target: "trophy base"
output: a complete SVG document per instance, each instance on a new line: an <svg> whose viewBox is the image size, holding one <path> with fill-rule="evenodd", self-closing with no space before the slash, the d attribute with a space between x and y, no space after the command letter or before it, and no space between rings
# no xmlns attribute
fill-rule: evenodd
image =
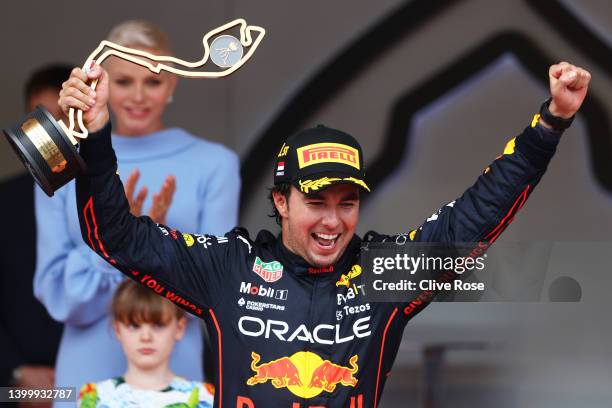
<svg viewBox="0 0 612 408"><path fill-rule="evenodd" d="M49 197L53 196L55 191L86 170L85 164L71 141L62 128L48 111L40 105L22 119L19 124L7 129L3 129L6 138L36 182Z"/></svg>

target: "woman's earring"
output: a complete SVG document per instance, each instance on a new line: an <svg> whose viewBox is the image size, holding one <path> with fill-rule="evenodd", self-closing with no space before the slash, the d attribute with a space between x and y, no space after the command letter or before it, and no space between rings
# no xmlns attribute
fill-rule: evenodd
<svg viewBox="0 0 612 408"><path fill-rule="evenodd" d="M169 104L173 102L173 94L172 94L168 96L167 100L167 104Z"/></svg>

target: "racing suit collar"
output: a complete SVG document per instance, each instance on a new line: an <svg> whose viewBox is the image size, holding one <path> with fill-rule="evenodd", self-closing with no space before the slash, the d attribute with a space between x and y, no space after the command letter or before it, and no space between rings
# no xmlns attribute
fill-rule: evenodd
<svg viewBox="0 0 612 408"><path fill-rule="evenodd" d="M361 243L361 239L355 233L344 252L338 261L334 264L324 268L316 267L309 264L300 256L292 252L283 244L281 232L276 239L275 254L283 265L289 266L289 270L297 276L310 276L318 278L326 278L336 277L340 274L350 269L351 265L358 261L359 250Z"/></svg>

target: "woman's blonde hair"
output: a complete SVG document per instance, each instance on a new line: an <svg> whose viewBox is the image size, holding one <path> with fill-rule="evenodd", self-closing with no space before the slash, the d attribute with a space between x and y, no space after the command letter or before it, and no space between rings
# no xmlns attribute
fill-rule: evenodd
<svg viewBox="0 0 612 408"><path fill-rule="evenodd" d="M107 37L107 40L122 46L133 48L143 48L156 51L156 54L163 55L173 55L167 34L162 31L155 25L145 20L128 20L117 25L112 29Z"/></svg>
<svg viewBox="0 0 612 408"><path fill-rule="evenodd" d="M111 315L113 320L127 324L140 324L145 323L162 324L166 324L174 317L179 320L185 316L185 312L173 304L168 300L157 294L150 289L129 279L125 279L118 287L113 297L111 308Z"/></svg>

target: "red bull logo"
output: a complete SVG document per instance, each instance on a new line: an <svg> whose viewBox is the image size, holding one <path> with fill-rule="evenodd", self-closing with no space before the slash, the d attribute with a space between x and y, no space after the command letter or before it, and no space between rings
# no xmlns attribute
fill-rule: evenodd
<svg viewBox="0 0 612 408"><path fill-rule="evenodd" d="M251 353L252 358L251 369L257 374L247 380L247 385L255 385L260 383L264 383L270 380L273 386L277 388L282 388L291 385L301 386L302 384L299 377L298 369L289 357L283 357L258 366L257 364L261 359L260 355L254 352Z"/></svg>
<svg viewBox="0 0 612 408"><path fill-rule="evenodd" d="M256 373L247 380L247 385L252 386L270 381L275 388L286 388L295 395L302 398L312 398L324 392L333 392L338 385L355 387L359 381L355 376L358 370L358 354L350 358L348 367L336 364L328 360L324 360L313 352L298 352L289 357L284 357L259 365L261 358L259 354L252 352L251 369Z"/></svg>
<svg viewBox="0 0 612 408"><path fill-rule="evenodd" d="M338 384L355 387L357 383L357 379L352 375L357 372L358 368L357 363L358 355L355 355L349 359L350 368L344 367L333 363L328 360L326 360L313 372L309 386L311 387L321 388L327 392L333 392Z"/></svg>

